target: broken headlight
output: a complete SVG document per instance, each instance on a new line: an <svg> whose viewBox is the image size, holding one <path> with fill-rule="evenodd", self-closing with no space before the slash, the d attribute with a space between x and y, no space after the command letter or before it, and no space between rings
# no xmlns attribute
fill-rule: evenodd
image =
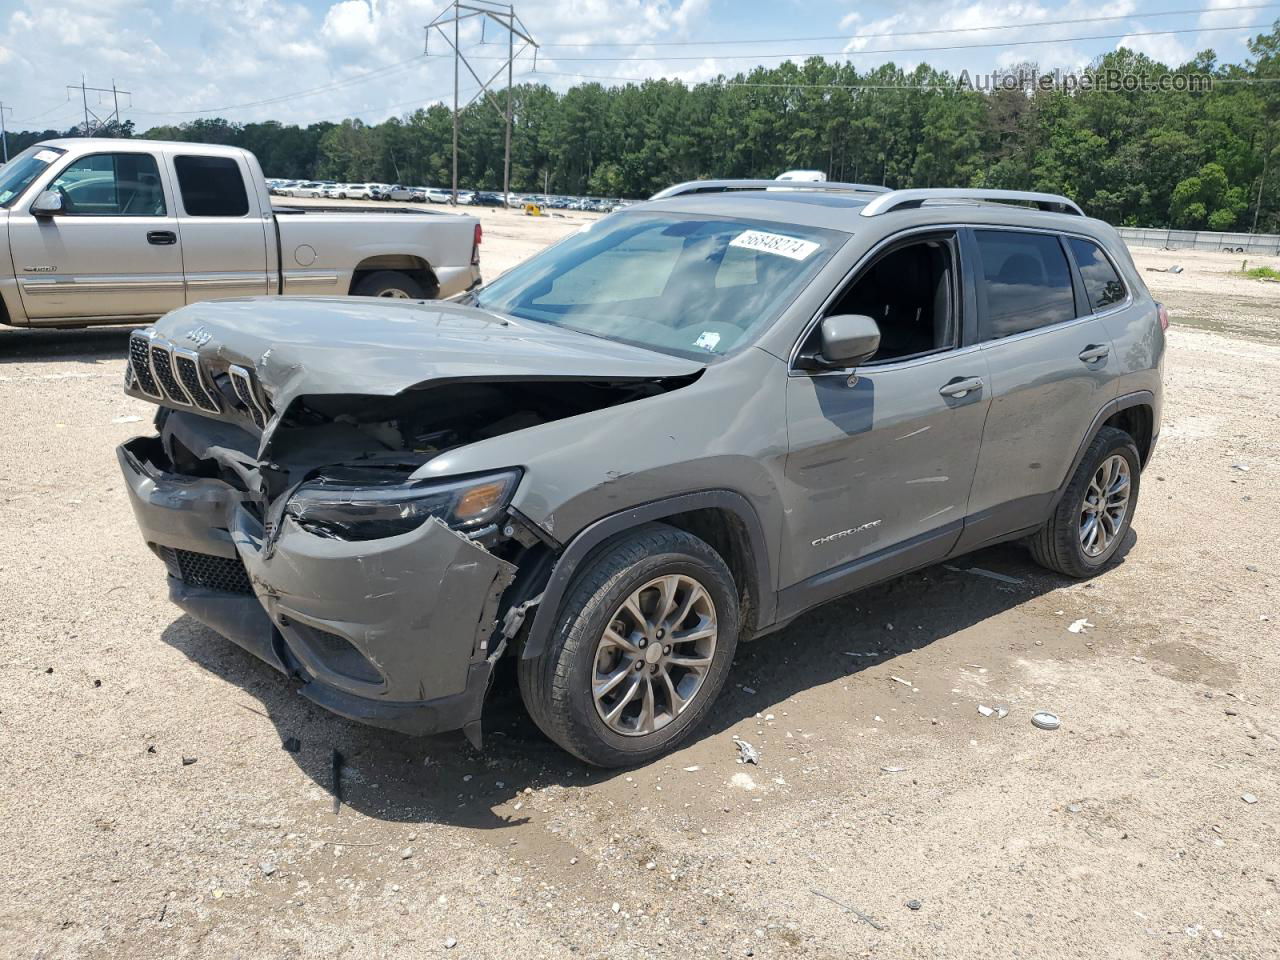
<svg viewBox="0 0 1280 960"><path fill-rule="evenodd" d="M320 476L299 486L288 503L285 513L310 533L347 540L370 540L394 536L411 531L434 517L454 528L468 530L483 527L493 522L507 505L520 477L520 471L512 470L458 479L419 481L358 476L358 472Z"/></svg>

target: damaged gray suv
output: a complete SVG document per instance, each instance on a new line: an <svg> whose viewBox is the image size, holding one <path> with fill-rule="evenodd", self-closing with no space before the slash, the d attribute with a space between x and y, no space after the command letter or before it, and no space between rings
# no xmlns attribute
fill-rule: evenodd
<svg viewBox="0 0 1280 960"><path fill-rule="evenodd" d="M1167 314L1151 298L1116 232L1060 196L994 191L884 189L851 184L708 181L681 185L588 226L487 285L449 303L347 299L246 299L192 304L131 335L126 392L158 403L157 434L125 442L118 455L144 539L167 567L171 599L187 613L297 680L305 697L345 717L415 735L461 728L478 745L482 708L500 657L515 657L520 693L535 724L575 757L606 767L644 762L674 747L713 709L740 640L773 632L815 606L872 583L999 541L1026 540L1037 562L1071 577L1087 577L1117 559L1136 508L1141 471L1157 441Z"/></svg>

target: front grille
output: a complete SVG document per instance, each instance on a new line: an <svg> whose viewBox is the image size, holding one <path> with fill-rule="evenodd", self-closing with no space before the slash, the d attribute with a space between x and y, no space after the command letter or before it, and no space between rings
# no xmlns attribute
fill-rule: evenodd
<svg viewBox="0 0 1280 960"><path fill-rule="evenodd" d="M220 408L216 397L212 391L205 388L196 359L181 351L175 352L174 361L178 376L187 393L201 409L212 412L219 412Z"/></svg>
<svg viewBox="0 0 1280 960"><path fill-rule="evenodd" d="M252 595L253 590L245 567L239 558L229 558L167 547L159 547L158 552L169 568L171 573L188 585L223 592Z"/></svg>
<svg viewBox="0 0 1280 960"><path fill-rule="evenodd" d="M149 346L147 333L143 331L138 331L131 334L129 341L129 355L130 367L140 389L147 395L158 399L162 395L152 373L149 360Z"/></svg>
<svg viewBox="0 0 1280 960"><path fill-rule="evenodd" d="M173 372L171 355L167 346L153 344L151 348L152 364L152 369L164 392L170 401L184 406L189 406L190 402Z"/></svg>
<svg viewBox="0 0 1280 960"><path fill-rule="evenodd" d="M253 421L260 429L264 428L270 413L270 408L259 400L255 392L250 373L244 368L233 364L228 371L234 391L238 399L246 408Z"/></svg>

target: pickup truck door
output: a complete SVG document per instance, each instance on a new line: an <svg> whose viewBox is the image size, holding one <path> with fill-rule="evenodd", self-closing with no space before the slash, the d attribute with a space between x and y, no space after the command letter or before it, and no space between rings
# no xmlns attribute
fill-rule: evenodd
<svg viewBox="0 0 1280 960"><path fill-rule="evenodd" d="M183 266L172 193L158 158L150 152L119 149L82 156L64 163L41 189L33 190L9 216L9 243L24 310L30 321L134 317L142 319L158 316L183 304ZM29 207L44 188L58 190L63 198L63 212L53 216L33 217Z"/></svg>
<svg viewBox="0 0 1280 960"><path fill-rule="evenodd" d="M268 234L274 230L270 210L262 211L257 190L249 187L255 182L243 156L215 156L176 152L170 156L178 201L179 223L186 287L186 303L218 298L268 294Z"/></svg>

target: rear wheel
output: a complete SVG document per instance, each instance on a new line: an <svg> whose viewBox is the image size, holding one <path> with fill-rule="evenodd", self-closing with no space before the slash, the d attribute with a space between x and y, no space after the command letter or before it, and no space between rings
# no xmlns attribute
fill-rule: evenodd
<svg viewBox="0 0 1280 960"><path fill-rule="evenodd" d="M413 277L398 271L384 270L374 272L361 278L355 285L352 292L357 296L379 297L398 299L434 299L434 292L428 293L420 282Z"/></svg>
<svg viewBox="0 0 1280 960"><path fill-rule="evenodd" d="M591 558L566 597L556 630L542 656L518 661L520 693L533 720L548 737L580 759L599 766L614 767L645 763L674 748L705 716L723 685L733 658L739 628L737 590L724 560L700 538L664 525L652 524L626 535Z"/></svg>
<svg viewBox="0 0 1280 960"><path fill-rule="evenodd" d="M1031 551L1036 562L1054 571L1076 578L1086 578L1102 570L1118 551L1130 527L1139 491L1141 466L1138 450L1129 434L1119 429L1103 427L1091 443L1055 511L1042 529L1030 539Z"/></svg>

